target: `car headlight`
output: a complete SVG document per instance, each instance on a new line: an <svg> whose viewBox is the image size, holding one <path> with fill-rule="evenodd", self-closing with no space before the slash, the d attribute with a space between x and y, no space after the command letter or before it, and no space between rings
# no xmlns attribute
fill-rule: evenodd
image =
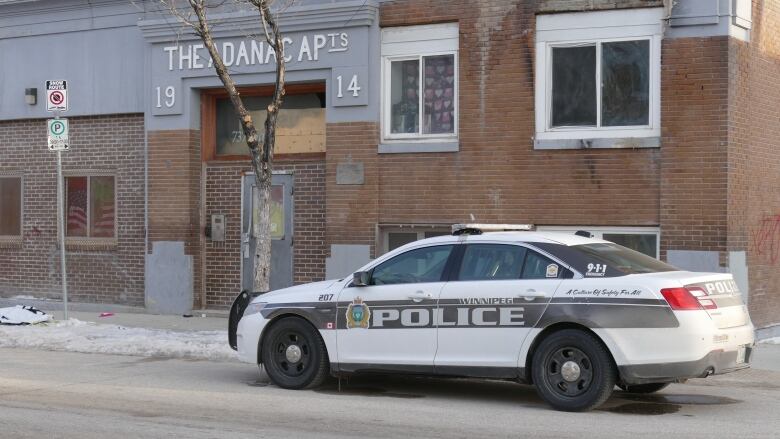
<svg viewBox="0 0 780 439"><path fill-rule="evenodd" d="M247 316L258 313L268 304L264 302L253 302L248 305L243 314L243 316Z"/></svg>

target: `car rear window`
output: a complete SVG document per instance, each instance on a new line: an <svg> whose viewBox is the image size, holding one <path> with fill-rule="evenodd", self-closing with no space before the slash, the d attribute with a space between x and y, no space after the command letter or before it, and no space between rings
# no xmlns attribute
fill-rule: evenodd
<svg viewBox="0 0 780 439"><path fill-rule="evenodd" d="M612 277L635 274L675 271L680 270L673 266L641 253L613 243L594 243L571 246L546 243L533 243L537 246L561 259L588 277Z"/></svg>

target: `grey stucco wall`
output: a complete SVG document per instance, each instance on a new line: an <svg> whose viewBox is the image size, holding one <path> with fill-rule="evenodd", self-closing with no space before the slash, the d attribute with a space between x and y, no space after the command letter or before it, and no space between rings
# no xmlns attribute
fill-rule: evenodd
<svg viewBox="0 0 780 439"><path fill-rule="evenodd" d="M199 42L189 29L183 28L171 17L161 13L162 7L158 1L123 0L95 2L85 0L0 2L0 120L51 117L45 108L45 80L64 79L68 81L69 109L63 116L95 115L145 112L147 130L200 129L200 106L198 88L222 87L212 68L169 70L169 54L164 47L193 45ZM297 0L281 17L282 29L292 42L287 51L296 57L288 65L287 82L326 82L328 122L378 121L380 68L379 55L378 2L372 1ZM220 25L216 34L219 44L248 42L247 35L259 32L255 12L240 12L228 1L225 12L214 17L232 25ZM348 33L348 50L344 52L323 52L317 61L297 60L303 37L312 45L315 35ZM273 60L267 64L231 67L234 78L239 85L273 84ZM350 95L336 101L335 83L337 76L341 75L344 89L355 74L359 77L360 97L354 98ZM176 103L172 106L157 107L157 87L161 87L163 97L168 86L175 87ZM37 88L39 103L30 106L24 102L25 88Z"/></svg>
<svg viewBox="0 0 780 439"><path fill-rule="evenodd" d="M41 1L0 6L0 103L0 120L49 117L45 107L45 81L49 79L64 79L68 81L69 109L65 116L93 115L144 112L143 80L145 63L144 42L136 23L142 15L134 13L128 2L94 8L82 8L83 1ZM32 107L24 102L25 88L38 88L38 103Z"/></svg>

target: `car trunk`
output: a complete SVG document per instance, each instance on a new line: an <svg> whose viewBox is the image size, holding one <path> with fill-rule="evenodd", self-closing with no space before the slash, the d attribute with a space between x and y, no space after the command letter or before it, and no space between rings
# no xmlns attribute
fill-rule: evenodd
<svg viewBox="0 0 780 439"><path fill-rule="evenodd" d="M705 292L705 296L697 296L702 303L710 299L715 307L705 306L705 309L716 324L721 329L742 326L749 322L749 316L741 292L731 274L721 274L697 275L683 281L684 286L696 296L696 292Z"/></svg>

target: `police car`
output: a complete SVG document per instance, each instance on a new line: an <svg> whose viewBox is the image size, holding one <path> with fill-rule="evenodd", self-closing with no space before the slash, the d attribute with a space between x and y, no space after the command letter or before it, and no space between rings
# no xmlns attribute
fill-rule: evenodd
<svg viewBox="0 0 780 439"><path fill-rule="evenodd" d="M558 410L589 411L606 401L616 385L627 392L650 393L664 388L668 383L748 368L755 332L737 285L730 274L688 272L613 243L583 235L532 231L534 226L488 225L453 225L453 235L420 240L394 250L367 264L348 278L300 285L259 295L241 293L231 309L230 342L242 361L262 365L274 384L292 390L319 386L327 377L363 372L401 373L514 380L535 385L541 398Z"/></svg>

